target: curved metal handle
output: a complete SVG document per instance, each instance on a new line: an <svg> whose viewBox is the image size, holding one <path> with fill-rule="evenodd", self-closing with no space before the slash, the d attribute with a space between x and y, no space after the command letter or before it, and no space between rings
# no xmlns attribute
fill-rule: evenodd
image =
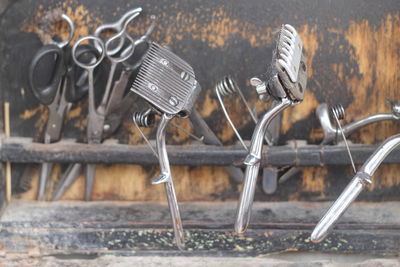
<svg viewBox="0 0 400 267"><path fill-rule="evenodd" d="M74 62L80 67L87 70L93 69L97 67L102 61L104 59L105 53L105 49L104 44L100 38L94 36L88 35L77 40L72 49L72 57ZM78 47L81 46L81 43L88 40L94 41L94 45L99 45L101 49L100 48L99 54L100 52L100 56L96 58L97 59L88 63L81 61L79 57L78 56Z"/></svg>
<svg viewBox="0 0 400 267"><path fill-rule="evenodd" d="M251 209L253 201L255 189L260 163L262 151L263 139L267 129L272 120L283 110L291 105L292 101L287 98L283 98L281 103L280 103L266 112L258 122L253 133L250 149L250 154L246 158L244 163L249 166L246 167L243 190L240 196L236 215L235 226L235 231L239 233L246 231L250 220Z"/></svg>
<svg viewBox="0 0 400 267"><path fill-rule="evenodd" d="M318 119L322 127L324 134L324 138L321 144L329 144L333 142L337 137L341 140L342 138L339 131L334 127L329 115L329 107L326 103L322 103L324 104L319 105L316 111ZM396 116L396 114L392 113L384 113L382 114L377 114L366 117L357 121L350 123L342 127L344 136L348 136L353 132L372 123L379 122L386 120L400 120L400 116Z"/></svg>
<svg viewBox="0 0 400 267"><path fill-rule="evenodd" d="M87 80L87 73L84 71L82 72L78 65L73 62L71 62L67 72L67 81L68 85L65 93L65 97L68 102L73 103L78 101L84 97L88 92L89 86ZM80 61L82 57L86 57L84 61L96 60L101 55L98 51L93 45L89 44L85 44L77 47L76 52L76 56ZM96 81L99 76L98 73L98 68L94 73L94 81Z"/></svg>
<svg viewBox="0 0 400 267"><path fill-rule="evenodd" d="M151 184L156 184L165 183L165 188L166 192L174 230L175 240L179 249L183 250L185 246L184 233L178 205L176 195L173 184L168 157L165 140L165 134L168 123L173 117L173 115L163 114L159 125L157 129L156 140L157 150L161 173Z"/></svg>
<svg viewBox="0 0 400 267"><path fill-rule="evenodd" d="M400 134L391 137L384 141L367 160L331 207L319 222L312 233L311 237L311 241L315 243L321 242L332 230L335 224L362 191L366 185L372 183L371 178L384 159L398 146L400 146Z"/></svg>
<svg viewBox="0 0 400 267"><path fill-rule="evenodd" d="M103 24L96 28L94 35L95 36L100 38L102 32L107 31L111 31L120 32L124 25L126 20L129 19L135 18L135 17L139 16L142 11L141 7L133 9L132 9L126 12L118 21L111 23ZM116 47L109 51L109 55L114 55L120 51L123 45L123 39L118 43L117 47ZM100 51L101 51L101 46L95 43L95 47Z"/></svg>
<svg viewBox="0 0 400 267"><path fill-rule="evenodd" d="M64 59L64 53L61 48L54 44L50 44L42 47L38 51L33 58L29 67L28 75L29 85L36 98L43 104L48 105L52 103L56 95L66 70ZM52 56L54 57L54 70L50 78L42 76L39 77L35 74L40 67L39 63L45 59ZM42 82L50 81L47 85L40 87L34 83L38 80ZM41 73L41 75L49 74L49 72Z"/></svg>
<svg viewBox="0 0 400 267"><path fill-rule="evenodd" d="M69 34L68 38L64 41L57 43L56 43L60 48L64 48L65 47L70 43L73 38L75 30L75 26L72 20L68 15L64 14L62 14L61 18L65 21L66 21L69 26Z"/></svg>

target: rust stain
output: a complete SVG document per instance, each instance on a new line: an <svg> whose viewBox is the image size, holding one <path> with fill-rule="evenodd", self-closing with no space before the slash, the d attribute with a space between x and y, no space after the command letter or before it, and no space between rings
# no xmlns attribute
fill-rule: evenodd
<svg viewBox="0 0 400 267"><path fill-rule="evenodd" d="M82 116L82 107L80 106L76 106L75 108L71 109L68 113L66 117L68 119L76 118L80 116L81 114Z"/></svg>
<svg viewBox="0 0 400 267"><path fill-rule="evenodd" d="M33 109L29 109L25 110L23 114L20 114L19 118L24 119L24 120L29 119L34 116L38 113L43 113L44 109L43 110L44 106L43 105L39 105L39 106Z"/></svg>
<svg viewBox="0 0 400 267"><path fill-rule="evenodd" d="M204 101L201 104L201 105L198 104L196 105L199 111L203 117L209 117L213 111L220 108L217 100L211 96L215 95L215 91L212 89L207 89L204 97Z"/></svg>
<svg viewBox="0 0 400 267"><path fill-rule="evenodd" d="M371 26L366 19L358 23L352 22L345 34L346 39L352 46L355 50L354 59L357 63L361 77L346 78L346 83L351 90L354 96L354 101L346 108L347 120L351 121L376 113L380 113L391 112L390 106L385 103L385 98L390 98L400 101L400 96L398 92L400 81L397 70L400 65L400 57L398 53L400 46L400 18L399 19L400 12L395 16L388 14L386 18L381 21L380 26ZM400 132L400 124L391 122L386 122L371 125L362 129L359 133L357 142L368 144L378 143L390 136ZM400 184L400 165L387 165L380 167L374 179L374 184L369 188L372 190L376 188L387 187Z"/></svg>
<svg viewBox="0 0 400 267"><path fill-rule="evenodd" d="M172 137L173 142L176 143L181 143L186 140L190 138L191 141L193 139L187 135L184 131L177 128L170 123L168 129L167 128L168 139ZM190 120L186 118L184 119L175 118L173 121L177 126L179 126L187 131L193 134L193 130L191 128L190 124Z"/></svg>
<svg viewBox="0 0 400 267"><path fill-rule="evenodd" d="M26 120L38 115L38 117L34 125L35 129L37 129L37 132L42 132L47 122L48 118L48 112L49 114L47 107L44 105L39 105L39 106L33 109L25 110L19 117L25 120Z"/></svg>
<svg viewBox="0 0 400 267"><path fill-rule="evenodd" d="M22 22L20 26L20 30L26 32L35 32L45 45L53 41L52 40L51 36L58 35L62 40L66 40L69 35L69 27L67 23L63 21L57 22L50 26L50 32L43 31L43 29L39 26L43 16L56 9L60 9L73 20L75 28L75 32L71 45L77 40L81 37L87 35L97 27L101 22L101 20L93 15L93 11L89 12L88 8L83 5L79 5L73 8L70 6L75 2L70 0L71 1L65 1L59 5L46 10L42 5L37 6L37 11L34 17L27 19Z"/></svg>
<svg viewBox="0 0 400 267"><path fill-rule="evenodd" d="M393 17L389 14L381 23L381 27L374 27L370 26L368 21L364 20L359 23L352 22L349 28L345 34L346 39L353 47L355 51L354 60L358 62L358 66L361 77L346 78L346 83L351 90L354 96L354 101L346 108L347 120L352 121L361 117L380 112L390 112L390 107L385 102L385 98L399 99L398 89L400 84L397 70L400 65L400 58L398 54L400 37L400 30L399 26L400 22L399 16ZM391 122L372 125L363 129L359 139L363 143L371 144L383 140L389 136L400 132L400 128L398 124Z"/></svg>
<svg viewBox="0 0 400 267"><path fill-rule="evenodd" d="M326 178L328 173L328 168L314 167L303 168L303 173L301 183L301 191L306 192L321 192L321 196L325 190L327 186L325 182L326 182Z"/></svg>
<svg viewBox="0 0 400 267"><path fill-rule="evenodd" d="M300 120L307 118L311 113L315 113L315 110L319 103L312 92L308 89L305 94L304 101L299 104L295 106L292 108L287 109L283 112L282 121L282 132L285 133L292 127L292 124Z"/></svg>
<svg viewBox="0 0 400 267"><path fill-rule="evenodd" d="M313 62L316 52L318 49L319 45L318 40L317 27L316 25L312 26L306 24L299 27L299 28L298 32L302 39L305 52L306 60L308 68L308 72L307 73L308 77L311 77L313 73Z"/></svg>
<svg viewBox="0 0 400 267"><path fill-rule="evenodd" d="M170 20L169 27L163 29L165 38L164 39L165 44L170 45L176 38L174 37L178 35L178 39L185 34L190 34L192 38L206 43L213 48L226 48L226 45L229 39L238 37L242 39L247 40L252 47L256 47L269 44L273 37L272 28L266 27L261 29L254 24L249 22L231 18L230 14L226 12L224 7L213 10L209 9L203 11L207 12L207 11L211 12L211 21L207 23L199 23L199 16L195 13L186 13L178 12L175 16L166 19Z"/></svg>

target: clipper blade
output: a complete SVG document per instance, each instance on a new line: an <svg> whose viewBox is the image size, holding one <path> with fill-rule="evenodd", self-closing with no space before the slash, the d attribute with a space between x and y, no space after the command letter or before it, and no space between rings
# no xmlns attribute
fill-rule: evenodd
<svg viewBox="0 0 400 267"><path fill-rule="evenodd" d="M188 116L200 91L200 87L196 81L193 69L190 65L172 52L167 48L153 42L150 47L144 60L137 76L132 86L131 90L145 99L161 112L182 117Z"/></svg>
<svg viewBox="0 0 400 267"><path fill-rule="evenodd" d="M291 25L286 24L282 26L277 37L275 50L273 52L272 63L267 75L269 76L267 83L267 90L271 96L272 96L276 99L281 99L287 97L289 97L295 104L303 100L307 81L307 67L303 53L303 44L301 39L297 32Z"/></svg>
<svg viewBox="0 0 400 267"><path fill-rule="evenodd" d="M280 65L284 68L293 83L298 81L298 76L300 67L300 63L302 55L303 43L296 31L291 25L287 24L282 26L280 33L278 44L278 61Z"/></svg>

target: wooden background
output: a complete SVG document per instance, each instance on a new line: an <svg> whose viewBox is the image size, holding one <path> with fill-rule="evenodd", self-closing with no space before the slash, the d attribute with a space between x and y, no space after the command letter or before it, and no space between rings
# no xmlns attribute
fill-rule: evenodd
<svg viewBox="0 0 400 267"><path fill-rule="evenodd" d="M11 136L33 137L38 141L44 129L48 114L47 109L36 100L27 85L27 69L33 55L42 44L38 31L38 21L49 10L60 8L74 20L76 31L75 39L91 33L101 23L115 21L128 9L141 6L147 14L157 15L157 26L152 38L162 44L168 45L179 55L192 64L203 90L196 106L215 132L227 145L236 141L222 113L213 90L214 83L229 73L235 77L252 105L257 102L256 92L249 87L248 78L264 72L271 59L274 33L282 23L289 23L297 29L303 40L309 69L309 78L305 100L299 105L283 112L281 144L292 139L304 139L311 143L319 143L322 137L322 131L315 116L315 109L320 103L341 104L346 108L346 122L379 112L390 112L390 106L385 103L385 97L400 101L398 68L400 64L400 1L337 1L283 0L265 1L261 0L205 1L145 1L101 0L63 1L26 0L22 1L10 1L1 15L0 41L1 67L0 74L1 102L11 102ZM126 165L98 166L93 195L94 200L165 200L163 185L152 186L149 181L158 173L158 168ZM334 199L353 175L350 166L304 168L303 172L280 186L275 195L267 196L257 189L256 200L299 200L318 201ZM233 182L222 167L172 167L174 179L179 201L220 200L237 200L241 186ZM400 199L400 165L386 165L379 169L368 192L363 193L360 199L375 201ZM18 198L35 199L37 189L38 166L26 166L13 164L13 190ZM349 138L355 143L375 144L400 131L400 123L386 122L364 128ZM71 109L64 130L64 137L83 140L86 126L87 103L85 98ZM230 98L227 103L234 119L245 139L250 139L254 126L238 99ZM128 114L114 137L122 143L136 144L143 143ZM84 178L80 178L62 199L82 199L84 192ZM192 141L187 136L172 128L168 132L168 143L184 144ZM147 16L143 16L129 31L134 34L143 33L149 21ZM62 166L56 166L53 175L53 181L57 179ZM181 125L190 130L188 120L175 120ZM262 103L257 106L260 114L268 105ZM53 28L54 34L60 31L64 26L60 24ZM154 131L146 130L146 134L154 135Z"/></svg>

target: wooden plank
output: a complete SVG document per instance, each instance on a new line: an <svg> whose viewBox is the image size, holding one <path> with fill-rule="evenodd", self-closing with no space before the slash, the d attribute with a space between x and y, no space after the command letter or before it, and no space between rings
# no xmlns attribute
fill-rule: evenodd
<svg viewBox="0 0 400 267"><path fill-rule="evenodd" d="M82 144L67 140L51 144L34 143L29 138L4 138L0 150L0 161L6 162L29 163L36 163L47 162L64 163L79 162L83 163L118 164L158 165L157 159L147 145L126 145L110 140L102 144ZM261 166L315 166L350 165L345 145L339 145L331 146L303 145L298 147L288 146L282 146L264 147ZM197 144L182 146L174 145L167 147L170 161L172 165L207 166L227 166L236 164L246 156L247 152L241 146L218 146ZM378 146L352 145L350 147L355 164L363 164L370 155L376 150ZM400 147L394 150L383 162L387 164L400 163Z"/></svg>
<svg viewBox="0 0 400 267"><path fill-rule="evenodd" d="M173 234L169 227L169 216L167 206L153 203L86 203L79 202L59 203L31 203L17 202L11 204L0 222L1 230L0 235L1 253L28 253L28 251L40 251L40 255L77 253L92 255L110 254L121 255L150 255L158 251L163 251L162 255L182 255L191 256L203 254L219 256L254 256L289 251L312 251L336 253L353 253L387 255L399 255L400 247L399 212L397 203L380 204L356 203L343 218L338 228L321 244L312 244L309 239L312 227L321 214L316 215L327 208L327 204L303 203L275 203L271 205L264 203L255 203L254 219L249 231L244 234L236 234L232 232L233 215L236 204L232 202L217 204L206 203L186 204L182 205L182 213L184 222L187 247L185 252L178 252L172 240ZM293 218L299 216L298 220L304 222L294 223ZM26 210L31 211L27 215Z"/></svg>
<svg viewBox="0 0 400 267"><path fill-rule="evenodd" d="M378 2L358 0L350 2L325 0L312 3L306 0L279 0L266 2L261 0L241 1L206 1L180 0L161 4L155 0L146 1L142 0L131 3L121 0L110 1L100 0L94 4L91 0L73 1L44 0L26 1L9 1L1 20L0 39L8 42L0 42L0 51L3 59L0 71L0 83L3 100L12 103L12 132L19 136L31 137L40 141L48 114L46 108L39 104L28 87L26 71L34 52L42 45L38 31L38 21L46 11L60 7L75 21L77 31L74 40L93 31L99 24L116 20L126 9L141 5L147 12L157 14L158 26L153 36L155 40L167 45L193 65L203 89L197 107L208 123L225 144L234 144L235 138L223 116L213 91L215 82L225 75L230 74L236 77L251 105L257 102L256 92L249 88L248 78L265 71L270 59L273 46L273 32L282 23L290 23L297 28L304 42L309 70L308 88L304 102L286 111L283 115L281 145L292 139L305 139L317 144L323 135L314 113L315 108L324 101L330 104L342 103L346 109L346 121L350 121L378 112L389 112L390 108L385 103L385 98L398 98L399 78L396 69L400 62L398 51L400 32L400 1L388 0ZM259 195L260 199L325 200L337 195L346 183L350 170L346 168L313 168L306 168L289 183L280 186L279 191L273 196ZM184 182L176 184L178 191L185 192L183 199L224 199L237 193L236 184L228 179L226 171L210 167L191 169L175 168ZM124 186L133 177L142 185L146 183L153 170L139 167L123 167L117 165L100 168L101 184L97 185L98 197L127 199ZM376 176L376 181L365 197L370 200L399 199L398 190L400 186L400 165L390 165L381 167ZM367 127L351 136L354 143L374 144L400 131L400 124L387 122ZM64 130L64 137L84 140L86 125L87 104L84 100L74 106L68 115ZM250 139L254 125L236 97L228 97L226 104L245 139ZM131 111L142 109L143 105L139 103L130 110L115 137L122 143L134 144L143 143L130 120ZM153 187L143 185L139 194L134 187L125 190L135 193L137 199L153 198ZM168 140L172 144L187 144L189 138L175 130L170 130ZM192 178L200 174L205 182L202 187L206 192L193 192L190 187ZM144 18L129 29L136 34L145 30L146 24ZM82 186L73 187L70 197L80 198ZM54 35L66 26L56 25L50 34ZM261 114L268 106L259 104L257 111ZM32 188L25 196L34 196L35 187L32 183ZM21 190L18 178L13 189ZM22 175L23 167L16 170L17 177ZM154 128L145 131L154 137ZM189 127L188 121L180 121L184 127ZM37 172L31 172L33 180L37 179Z"/></svg>

